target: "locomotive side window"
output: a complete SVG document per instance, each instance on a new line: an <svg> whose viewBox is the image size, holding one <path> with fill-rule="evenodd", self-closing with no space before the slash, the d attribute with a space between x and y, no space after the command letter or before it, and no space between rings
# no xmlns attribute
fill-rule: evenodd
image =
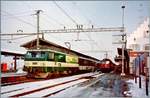
<svg viewBox="0 0 150 98"><path fill-rule="evenodd" d="M64 54L56 53L54 54L55 58L55 61L58 62L65 62L65 55Z"/></svg>
<svg viewBox="0 0 150 98"><path fill-rule="evenodd" d="M47 58L46 53L45 52L37 51L28 51L25 56L25 60L46 60Z"/></svg>
<svg viewBox="0 0 150 98"><path fill-rule="evenodd" d="M52 61L54 60L54 53L50 52L48 54L48 59Z"/></svg>

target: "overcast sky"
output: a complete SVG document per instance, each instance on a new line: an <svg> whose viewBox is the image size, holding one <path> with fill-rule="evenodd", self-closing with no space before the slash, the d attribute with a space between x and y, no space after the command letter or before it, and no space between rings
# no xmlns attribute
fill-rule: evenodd
<svg viewBox="0 0 150 98"><path fill-rule="evenodd" d="M122 1L55 1L57 2L49 1L2 1L1 4L1 32L4 33L16 33L18 29L19 30L23 30L24 33L32 33L36 32L36 18L35 14L35 10L40 10L44 11L40 14L40 30L61 29L65 28L63 27L70 28L76 28L76 24L72 21L74 21L78 24L82 24L84 29L92 26L90 25L94 25L94 27L118 27L122 26L122 11L121 7L122 5ZM94 57L100 59L104 58L104 52L92 52L90 51L99 50L109 50L108 55L110 58L114 58L114 57L117 53L116 47L121 47L121 45L115 45L111 43L115 40L114 39L111 35L118 34L120 33L118 32L92 32L90 33L79 33L79 39L83 40L81 41L73 41L78 38L76 33L72 34L45 34L45 39L52 42L63 46L66 47L64 43L65 42L69 41L71 44L71 50L75 50ZM129 34L133 32L143 21L145 18L150 16L149 14L150 6L150 1L142 1L137 0L139 1L126 1L125 4L125 21L126 33ZM25 43L26 42L36 38L36 36L32 36L18 39L14 40L2 40L3 39L10 38L14 38L17 36L12 36L14 37L1 37L1 48L3 50L8 50L12 51L25 52L25 49L20 47L20 45ZM67 14L67 15L63 12L64 10ZM91 39L95 41L93 41L89 40ZM68 14L70 18L67 16ZM58 8L61 7L62 9Z"/></svg>

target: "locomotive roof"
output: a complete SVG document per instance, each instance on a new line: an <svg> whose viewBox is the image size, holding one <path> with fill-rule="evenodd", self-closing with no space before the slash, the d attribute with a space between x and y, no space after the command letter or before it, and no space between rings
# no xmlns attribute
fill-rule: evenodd
<svg viewBox="0 0 150 98"><path fill-rule="evenodd" d="M70 55L70 52L75 54L82 58L86 58L91 59L96 61L100 61L100 60L95 58L81 53L70 49L64 47L57 44L51 42L47 40L40 38L39 37L39 42L41 50L42 49L49 49L49 48L55 51L59 51L60 52L65 51L67 53L68 51ZM36 49L36 43L37 39L35 39L30 41L26 43L25 43L22 45L20 46L25 48L29 50L30 50L34 49L32 50ZM56 49L58 50L55 50Z"/></svg>

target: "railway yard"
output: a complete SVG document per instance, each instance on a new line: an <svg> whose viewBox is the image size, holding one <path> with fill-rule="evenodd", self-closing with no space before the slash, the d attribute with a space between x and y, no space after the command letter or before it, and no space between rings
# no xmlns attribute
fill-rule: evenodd
<svg viewBox="0 0 150 98"><path fill-rule="evenodd" d="M96 1L98 0L90 1L80 1L76 0L70 1L57 0L47 1L35 1L29 0L17 1L1 0L1 24L0 43L1 51L0 55L1 59L1 87L0 98L44 98L42 97L50 98L124 98L150 98L150 20L149 12L150 6L150 1L146 0L128 1L124 0L118 1Z"/></svg>
<svg viewBox="0 0 150 98"><path fill-rule="evenodd" d="M107 74L96 72L88 73L66 77L61 77L53 79L44 80L36 81L27 81L23 83L21 83L9 85L2 86L1 91L1 97L53 97L60 97L60 96L64 98L68 96L69 93L70 97L87 97L97 96L97 98L100 94L103 97L108 97L115 96L119 97L126 96L123 92L128 90L128 87L124 87L122 86L127 86L124 80L124 83L119 76L120 75L112 74ZM97 91L98 94L96 94L96 91ZM100 90L101 88L101 92L99 92ZM96 95L92 95L95 93ZM125 84L120 84L123 83ZM106 92L105 94L103 93ZM93 91L94 93L92 93ZM122 89L123 88L125 89Z"/></svg>

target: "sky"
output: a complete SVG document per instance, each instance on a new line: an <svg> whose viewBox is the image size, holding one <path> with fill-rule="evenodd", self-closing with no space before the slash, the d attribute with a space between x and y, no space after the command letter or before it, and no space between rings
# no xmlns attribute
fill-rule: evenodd
<svg viewBox="0 0 150 98"><path fill-rule="evenodd" d="M22 30L24 34L25 33L36 33L37 28L36 27L36 21L35 10L42 10L40 17L40 30L63 29L65 25L66 29L76 28L75 22L80 25L83 25L83 28L89 28L92 24L95 27L107 27L105 28L114 27L122 27L122 11L121 7L124 3L121 1L55 1L57 2L51 1L1 1L1 33L17 33L18 30ZM65 34L67 33L59 34L44 34L45 39L49 41L60 45L66 47L65 42L71 42L71 49L91 56L102 60L105 56L103 51L108 51L108 57L113 60L114 56L117 55L117 48L122 46L118 44L114 44L112 43L118 41L111 35L120 34L120 32L92 32L90 33L79 33L79 37L77 37L77 33ZM131 33L148 17L150 17L149 11L150 9L150 1L143 1L137 0L139 1L125 1L124 4L125 4L124 21L125 26L127 35ZM12 39L23 36L1 36L1 50L15 51L20 52L25 52L26 50L19 46L36 38L36 36L30 36L13 40ZM73 41L79 39L82 41ZM100 52L93 52L98 50ZM9 38L11 40L5 40Z"/></svg>

